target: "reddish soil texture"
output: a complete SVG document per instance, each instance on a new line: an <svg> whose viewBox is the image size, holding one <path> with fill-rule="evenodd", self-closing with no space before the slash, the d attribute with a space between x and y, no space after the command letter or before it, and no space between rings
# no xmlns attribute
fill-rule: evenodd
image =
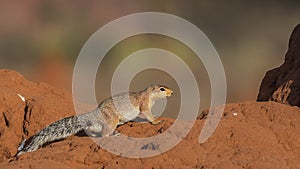
<svg viewBox="0 0 300 169"><path fill-rule="evenodd" d="M250 102L227 104L218 128L205 143L199 145L198 140L205 118L197 119L191 131L179 144L172 149L160 155L153 157L138 159L126 158L118 156L104 150L96 144L87 136L74 136L45 146L34 152L22 154L18 160L11 160L22 140L30 136L47 125L61 118L75 114L70 93L50 86L43 83L35 83L27 81L18 73L7 70L0 70L0 152L0 168L82 168L195 168L204 169L209 168L230 169L235 168L239 169L246 168L281 168L300 169L300 108L272 102ZM163 123L156 125L152 125L148 123L137 123L131 122L117 128L121 133L136 137L146 137L156 135L170 127L174 120L165 118ZM22 101L16 94L24 95L26 102Z"/></svg>

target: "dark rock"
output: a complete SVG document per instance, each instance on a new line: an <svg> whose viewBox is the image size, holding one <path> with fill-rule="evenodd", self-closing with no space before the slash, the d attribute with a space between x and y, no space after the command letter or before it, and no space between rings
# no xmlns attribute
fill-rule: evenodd
<svg viewBox="0 0 300 169"><path fill-rule="evenodd" d="M290 38L289 43L288 50L286 54L284 63L280 66L274 69L268 71L262 81L257 99L257 101L274 101L282 103L300 107L300 23L294 29Z"/></svg>

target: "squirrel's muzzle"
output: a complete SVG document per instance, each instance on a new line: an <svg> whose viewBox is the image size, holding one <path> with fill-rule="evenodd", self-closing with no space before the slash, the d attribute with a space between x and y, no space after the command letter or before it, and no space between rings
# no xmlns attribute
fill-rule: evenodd
<svg viewBox="0 0 300 169"><path fill-rule="evenodd" d="M169 89L166 89L166 96L168 96L168 97L172 95L173 93L173 91Z"/></svg>

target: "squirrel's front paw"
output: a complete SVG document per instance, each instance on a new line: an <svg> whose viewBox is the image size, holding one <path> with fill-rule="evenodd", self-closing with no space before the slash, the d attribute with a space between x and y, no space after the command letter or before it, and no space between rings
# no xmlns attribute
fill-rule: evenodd
<svg viewBox="0 0 300 169"><path fill-rule="evenodd" d="M155 120L151 122L151 123L155 125L156 124L158 124L162 122L164 120L155 119Z"/></svg>

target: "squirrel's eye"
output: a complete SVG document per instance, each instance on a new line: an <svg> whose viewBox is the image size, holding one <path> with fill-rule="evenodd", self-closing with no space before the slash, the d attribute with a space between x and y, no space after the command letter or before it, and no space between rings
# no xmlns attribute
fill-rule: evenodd
<svg viewBox="0 0 300 169"><path fill-rule="evenodd" d="M161 91L165 91L165 88L161 87L160 90Z"/></svg>

